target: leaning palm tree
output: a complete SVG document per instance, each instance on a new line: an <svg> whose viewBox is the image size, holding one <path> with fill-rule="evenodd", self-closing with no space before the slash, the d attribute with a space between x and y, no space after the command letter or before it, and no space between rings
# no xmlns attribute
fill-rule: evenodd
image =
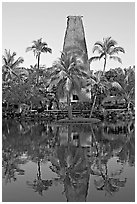
<svg viewBox="0 0 137 204"><path fill-rule="evenodd" d="M48 53L46 52L52 53L52 49L48 47L47 43L46 42L42 42L42 38L41 38L36 41L31 42L34 44L30 47L27 47L26 52L31 51L35 52L34 53L35 58L36 56L37 62L37 66L38 70L37 75L37 85L39 81L39 74L40 60L41 53Z"/></svg>
<svg viewBox="0 0 137 204"><path fill-rule="evenodd" d="M21 57L20 57L15 60L16 52L11 53L10 50L5 49L5 53L2 57L3 61L2 71L3 73L3 77L4 81L12 78L13 75L18 77L18 75L16 73L16 67L17 69L20 65L20 64L24 62L24 59Z"/></svg>
<svg viewBox="0 0 137 204"><path fill-rule="evenodd" d="M60 59L54 63L52 67L48 69L51 73L51 78L50 85L51 87L55 85L56 85L58 98L62 98L67 97L68 111L68 115L69 119L72 119L72 113L71 100L71 96L73 93L73 91L76 91L78 95L79 93L80 95L82 85L85 77L87 76L86 72L84 71L85 67L83 64L77 62L77 58L75 56L71 56L64 52L62 54Z"/></svg>
<svg viewBox="0 0 137 204"><path fill-rule="evenodd" d="M118 61L119 63L123 63L122 62L121 58L116 56L116 54L119 54L119 52L125 53L125 51L122 47L116 46L117 44L117 42L110 37L106 37L108 38L103 38L103 42L99 41L97 41L94 45L93 50L93 54L96 50L99 54L99 56L94 56L89 59L90 64L93 60L101 60L99 59L104 58L104 64L103 73L104 75L105 71L107 59L109 56L109 59L112 59Z"/></svg>

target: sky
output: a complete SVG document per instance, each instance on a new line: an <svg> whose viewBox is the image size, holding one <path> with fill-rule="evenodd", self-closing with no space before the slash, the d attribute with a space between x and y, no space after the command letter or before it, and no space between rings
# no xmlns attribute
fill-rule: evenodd
<svg viewBox="0 0 137 204"><path fill-rule="evenodd" d="M67 16L72 15L78 15L82 16L88 53L89 58L93 56L92 50L95 42L99 40L102 41L103 38L111 36L115 40L118 42L118 45L124 48L126 53L120 53L119 56L122 60L122 65L117 62L112 60L108 60L106 70L113 68L119 67L123 68L135 65L135 3L133 2L82 2L34 2L2 2L2 54L4 54L4 49L10 49L12 53L14 50L17 54L17 57L23 57L25 62L21 65L28 68L32 65L36 64L36 60L32 52L26 52L26 48L32 45L32 41L41 38L45 41L52 50L52 54L48 53L41 55L41 60L40 64L46 64L46 67L52 66L52 63L60 57L60 53L63 48L64 39L67 23ZM103 59L98 62L92 62L90 69L97 70L103 70Z"/></svg>

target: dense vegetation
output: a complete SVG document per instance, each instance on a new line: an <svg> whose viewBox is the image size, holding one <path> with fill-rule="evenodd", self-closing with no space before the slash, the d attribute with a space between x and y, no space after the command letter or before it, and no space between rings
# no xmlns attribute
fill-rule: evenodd
<svg viewBox="0 0 137 204"><path fill-rule="evenodd" d="M32 110L36 110L37 113L41 113L45 110L58 109L64 109L68 110L68 117L72 119L72 110L89 110L88 117L92 117L93 113L98 110L103 110L106 104L110 102L112 109L114 105L118 108L120 104L128 110L134 110L135 100L135 66L123 69L121 68L115 68L105 71L107 56L111 59L117 60L122 63L121 59L113 54L121 52L125 53L124 49L116 46L117 42L110 38L105 38L102 43L99 41L94 44L93 52L98 51L99 56L94 56L89 59L89 63L95 63L92 61L99 59L104 58L104 64L103 71L95 71L91 70L88 72L85 71L85 66L82 62L78 60L76 55L72 55L65 53L61 53L61 58L53 63L52 67L48 68L44 65L40 65L40 57L42 53L52 53L52 49L48 47L47 43L42 42L42 38L33 42L32 46L27 48L26 51L33 51L37 60L37 64L26 68L21 66L24 60L22 57L15 59L17 53L5 49L5 52L3 56L2 77L2 94L3 112L7 117L7 112L11 117L15 113L19 115L28 113L28 112L32 113ZM77 104L71 104L71 94L76 94L80 100ZM65 97L67 98L66 103L61 103L60 99ZM85 93L90 94L90 98L89 99Z"/></svg>

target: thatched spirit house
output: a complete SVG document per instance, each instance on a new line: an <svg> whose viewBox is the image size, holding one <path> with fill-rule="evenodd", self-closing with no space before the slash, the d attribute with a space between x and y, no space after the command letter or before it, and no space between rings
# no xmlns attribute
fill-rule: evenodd
<svg viewBox="0 0 137 204"><path fill-rule="evenodd" d="M63 47L63 52L65 52L71 56L71 55L76 56L78 62L83 63L85 67L85 71L87 71L91 68L90 67L88 60L88 55L86 43L85 36L85 34L82 20L82 16L68 16L67 19L67 26L65 34L64 42ZM83 88L77 97L77 93L74 91L72 96L71 99L72 102L76 102L77 100L84 101L88 101L90 100L90 96L88 96L87 92L86 94L84 89Z"/></svg>
<svg viewBox="0 0 137 204"><path fill-rule="evenodd" d="M78 60L79 60L84 63L87 68L87 70L89 70L88 55L86 43L84 29L82 20L82 16L68 16L67 19L67 26L64 40L63 51L64 52L70 53L70 55L76 55Z"/></svg>

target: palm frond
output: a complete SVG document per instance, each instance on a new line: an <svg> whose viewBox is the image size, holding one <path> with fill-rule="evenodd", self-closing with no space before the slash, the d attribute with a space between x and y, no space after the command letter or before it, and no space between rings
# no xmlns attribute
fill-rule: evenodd
<svg viewBox="0 0 137 204"><path fill-rule="evenodd" d="M96 44L93 48L92 52L94 53L96 51L100 54L104 51L101 49L102 48L97 45Z"/></svg>
<svg viewBox="0 0 137 204"><path fill-rule="evenodd" d="M57 86L57 85L61 79L58 77L52 77L50 81L50 83L49 87L53 87L54 85Z"/></svg>
<svg viewBox="0 0 137 204"><path fill-rule="evenodd" d="M26 50L26 52L33 50L33 48L31 47L27 47Z"/></svg>
<svg viewBox="0 0 137 204"><path fill-rule="evenodd" d="M5 51L5 57L8 58L10 58L7 56L10 56L10 49L9 52L6 48Z"/></svg>
<svg viewBox="0 0 137 204"><path fill-rule="evenodd" d="M72 82L69 77L68 79L67 77L65 85L67 91L70 92L71 86L72 86Z"/></svg>
<svg viewBox="0 0 137 204"><path fill-rule="evenodd" d="M107 44L111 39L110 35L109 37L104 37L103 40L104 44Z"/></svg>
<svg viewBox="0 0 137 204"><path fill-rule="evenodd" d="M101 59L104 55L105 57L105 55L104 51L99 57Z"/></svg>
<svg viewBox="0 0 137 204"><path fill-rule="evenodd" d="M94 78L90 78L88 79L87 80L87 86L92 86L96 84L97 83Z"/></svg>
<svg viewBox="0 0 137 204"><path fill-rule="evenodd" d="M10 69L12 68L7 65L4 66L7 67L9 71L10 75L11 75L11 73L16 76L19 77L12 69Z"/></svg>
<svg viewBox="0 0 137 204"><path fill-rule="evenodd" d="M100 56L96 56L92 57L88 60L90 64L92 61L100 60Z"/></svg>
<svg viewBox="0 0 137 204"><path fill-rule="evenodd" d="M41 50L41 52L45 52L48 53L46 52L52 53L52 49L47 47L43 46Z"/></svg>
<svg viewBox="0 0 137 204"><path fill-rule="evenodd" d="M44 46L48 46L46 42L42 42L43 47Z"/></svg>
<svg viewBox="0 0 137 204"><path fill-rule="evenodd" d="M5 49L5 57L7 61L8 65L9 64L11 59L11 55L10 50Z"/></svg>
<svg viewBox="0 0 137 204"><path fill-rule="evenodd" d="M73 76L73 81L72 79L70 86L71 84L69 91L71 93L73 93L75 91L78 93L80 93L81 89L81 85L80 82L76 76Z"/></svg>
<svg viewBox="0 0 137 204"><path fill-rule="evenodd" d="M59 98L63 98L66 94L66 89L65 91L66 86L65 85L67 78L64 78L60 80L56 86L57 90L57 94Z"/></svg>
<svg viewBox="0 0 137 204"><path fill-rule="evenodd" d="M122 61L120 57L114 56L110 56L110 60L111 59L115 60L122 64Z"/></svg>
<svg viewBox="0 0 137 204"><path fill-rule="evenodd" d="M59 72L60 74L60 69L57 69L55 70L50 73L50 77L57 76L58 76Z"/></svg>
<svg viewBox="0 0 137 204"><path fill-rule="evenodd" d="M113 88L114 87L120 90L123 90L122 86L119 84L121 83L119 83L115 81L116 82L112 82L111 84Z"/></svg>
<svg viewBox="0 0 137 204"><path fill-rule="evenodd" d="M99 41L98 41L93 45L96 46L96 45L101 47L102 49L104 46L103 42Z"/></svg>
<svg viewBox="0 0 137 204"><path fill-rule="evenodd" d="M12 64L11 68L14 68L18 66L25 61L24 60L22 57L20 57Z"/></svg>
<svg viewBox="0 0 137 204"><path fill-rule="evenodd" d="M42 42L42 38L40 38L40 39L32 41L33 44L37 45L41 43Z"/></svg>
<svg viewBox="0 0 137 204"><path fill-rule="evenodd" d="M125 53L125 50L121 47L114 47L109 53L110 55L117 54L120 52Z"/></svg>
<svg viewBox="0 0 137 204"><path fill-rule="evenodd" d="M4 57L6 56L2 56L3 61L6 66L8 63L6 58Z"/></svg>
<svg viewBox="0 0 137 204"><path fill-rule="evenodd" d="M88 77L87 73L83 70L75 70L75 71L77 75L78 76L83 78L87 78Z"/></svg>
<svg viewBox="0 0 137 204"><path fill-rule="evenodd" d="M111 39L106 42L108 48L112 47L118 44L117 43L115 40Z"/></svg>
<svg viewBox="0 0 137 204"><path fill-rule="evenodd" d="M10 57L14 59L15 55L16 57L16 52L13 52L11 56Z"/></svg>

